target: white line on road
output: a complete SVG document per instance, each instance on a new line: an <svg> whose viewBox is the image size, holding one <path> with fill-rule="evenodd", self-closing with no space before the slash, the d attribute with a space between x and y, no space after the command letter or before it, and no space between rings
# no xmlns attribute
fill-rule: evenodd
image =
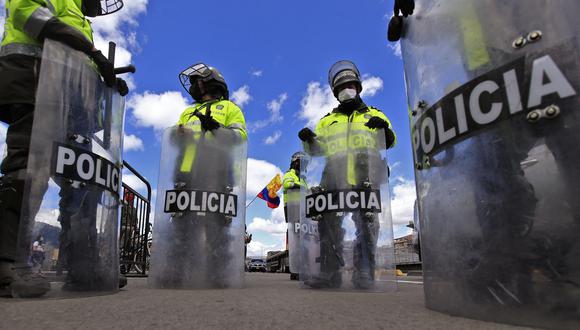
<svg viewBox="0 0 580 330"><path fill-rule="evenodd" d="M418 281L404 280L387 280L393 282L397 281L395 282L400 283L404 283L417 284L421 284L422 286L423 282L422 281Z"/></svg>

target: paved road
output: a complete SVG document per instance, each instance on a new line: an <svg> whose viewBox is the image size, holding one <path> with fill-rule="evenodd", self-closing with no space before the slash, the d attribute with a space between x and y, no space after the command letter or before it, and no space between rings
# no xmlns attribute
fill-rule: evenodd
<svg viewBox="0 0 580 330"><path fill-rule="evenodd" d="M146 288L146 279L130 279L126 289L115 295L86 298L53 300L15 301L8 299L0 299L0 329L191 329L225 328L230 329L351 329L355 328L366 329L524 329L509 326L449 316L428 310L423 305L421 278L405 278L398 286L397 292L385 294L371 293L358 293L324 292L300 289L297 282L288 281L288 274L267 274L247 273L246 288L231 290L201 290L195 291L155 290Z"/></svg>

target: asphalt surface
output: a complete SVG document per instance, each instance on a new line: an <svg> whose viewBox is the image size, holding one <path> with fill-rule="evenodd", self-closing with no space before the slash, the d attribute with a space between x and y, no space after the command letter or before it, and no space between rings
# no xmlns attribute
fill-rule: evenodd
<svg viewBox="0 0 580 330"><path fill-rule="evenodd" d="M428 310L424 306L423 290L420 277L402 278L395 293L325 292L301 289L296 281L289 281L289 274L246 273L246 287L242 289L181 291L177 290L157 290L147 288L147 280L142 278L130 278L127 287L117 294L87 298L43 300L22 300L0 299L0 329L199 329L375 329L519 329L523 328L454 317Z"/></svg>

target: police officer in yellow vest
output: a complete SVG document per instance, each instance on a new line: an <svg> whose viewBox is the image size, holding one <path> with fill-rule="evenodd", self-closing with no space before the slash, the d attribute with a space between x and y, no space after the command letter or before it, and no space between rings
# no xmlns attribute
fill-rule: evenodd
<svg viewBox="0 0 580 330"><path fill-rule="evenodd" d="M299 202L300 198L300 188L302 187L306 188L307 187L303 173L301 173L300 169L304 162L307 156L304 152L295 152L292 156L289 170L284 174L283 181L284 207L286 222L288 222L287 207L288 202Z"/></svg>
<svg viewBox="0 0 580 330"><path fill-rule="evenodd" d="M362 89L361 76L359 70L353 62L344 60L336 63L330 68L328 80L334 95L340 103L338 107L321 119L316 126L315 132L306 127L299 132L299 137L305 144L305 149L313 154L324 154L327 162L319 187L326 190L342 189L346 186L354 187L362 185L364 179L360 178L356 170L359 165L359 159L352 159L351 155L332 154L322 146L327 137L329 127L335 124L340 124L337 129L348 129L346 124L358 124L371 135L377 129L384 129L386 145L389 149L395 144L396 138L389 120L384 113L377 109L366 105L360 97ZM325 214L318 224L321 254L320 258L321 268L321 278L305 283L313 287L340 287L342 283L338 269L345 264L341 259L342 251L341 243L344 235L342 228L342 218L331 214ZM378 224L376 219L369 221L359 212L355 212L352 217L356 227L356 239L354 249L354 264L355 268L352 280L353 284L356 288L365 289L369 288L374 280L374 254ZM377 152L376 155L372 155L364 162L375 162L372 164L382 166L382 180L386 180L388 173L388 168ZM339 183L330 173L344 173L345 177Z"/></svg>
<svg viewBox="0 0 580 330"><path fill-rule="evenodd" d="M300 188L307 188L304 173L301 172L301 168L307 167L308 157L304 152L297 152L292 155L289 170L284 174L283 181L284 209L285 221L290 224L287 231L287 240L290 257L290 280L298 280L298 266L296 261L300 259L295 257L299 253L297 249L298 244L291 244L294 243L298 243L300 235L294 224L299 221L300 204ZM293 219L288 217L296 217ZM291 237L288 235L294 235Z"/></svg>
<svg viewBox="0 0 580 330"><path fill-rule="evenodd" d="M22 201L34 111L35 98L42 52L42 42L47 38L62 42L72 48L86 53L94 62L108 86L116 86L121 95L126 95L128 91L126 83L122 80L115 77L113 65L103 54L94 47L91 25L85 16L92 17L113 13L122 8L123 2L119 0L7 0L5 28L0 50L0 120L9 125L6 140L7 155L1 163L0 193L1 211L0 222L0 295L6 295L16 291L22 297L43 295L49 288L46 280L32 276L25 265L13 265L16 258L16 247Z"/></svg>
<svg viewBox="0 0 580 330"><path fill-rule="evenodd" d="M200 63L190 66L179 75L182 84L196 102L184 110L180 117L178 124L189 137L180 141L178 161L175 170L175 182L181 182L190 189L201 189L207 191L223 192L233 186L231 179L237 165L232 163L229 144L234 144L247 140L247 133L244 115L239 107L229 99L229 91L225 79L216 68ZM224 265L232 256L227 249L232 238L228 234L230 224L224 215L207 213L204 217L196 217L193 221L194 228L189 227L176 230L174 235L191 251L174 251L176 257L180 260L184 253L191 253L192 259L205 258L207 263L207 281L216 287L227 287L227 270ZM216 148L217 141L228 145L224 149ZM174 286L178 286L182 279L176 274ZM191 233L195 233L195 237L183 237L182 233ZM175 227L190 225L175 221ZM201 251L207 251L203 256Z"/></svg>

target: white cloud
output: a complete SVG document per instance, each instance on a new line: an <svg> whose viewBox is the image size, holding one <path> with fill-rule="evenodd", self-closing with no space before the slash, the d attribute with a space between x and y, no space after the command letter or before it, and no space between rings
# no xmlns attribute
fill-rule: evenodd
<svg viewBox="0 0 580 330"><path fill-rule="evenodd" d="M140 179L136 176L127 172L123 172L122 179L123 182L134 190L138 192L144 196L146 196L147 187L145 183Z"/></svg>
<svg viewBox="0 0 580 330"><path fill-rule="evenodd" d="M283 174L280 168L266 161L249 158L247 165L247 180L246 189L248 198L252 198L260 192L270 181L276 174Z"/></svg>
<svg viewBox="0 0 580 330"><path fill-rule="evenodd" d="M314 127L319 120L325 115L330 112L339 105L328 84L323 85L319 82L312 81L308 84L306 94L301 101L301 109L298 115L299 118L305 120L307 126ZM361 93L361 97L373 97L377 92L383 88L383 82L381 78L364 74L362 82L363 88Z"/></svg>
<svg viewBox="0 0 580 330"><path fill-rule="evenodd" d="M257 77L261 77L263 74L263 70L254 70L250 73L254 76Z"/></svg>
<svg viewBox="0 0 580 330"><path fill-rule="evenodd" d="M391 198L391 208L393 223L393 225L405 225L409 223L409 221L413 221L414 205L416 197L415 182L412 180L408 180L402 177L398 177L390 182L394 182L393 190L393 194Z"/></svg>
<svg viewBox="0 0 580 330"><path fill-rule="evenodd" d="M258 231L267 233L279 236L285 236L287 225L285 222L280 223L276 223L272 220L268 219L263 219L258 217L254 217L252 221L248 227L248 231L253 233Z"/></svg>
<svg viewBox="0 0 580 330"><path fill-rule="evenodd" d="M299 114L299 118L306 120L309 127L314 127L319 120L339 104L328 85L322 87L320 82L310 82L307 87L307 91L301 102L301 110Z"/></svg>
<svg viewBox="0 0 580 330"><path fill-rule="evenodd" d="M400 41L395 42L397 43L388 43L388 47L392 50L394 55L397 57L402 59L402 54Z"/></svg>
<svg viewBox="0 0 580 330"><path fill-rule="evenodd" d="M267 105L268 110L271 116L267 119L248 124L249 131L255 131L259 129L263 128L273 123L281 122L283 120L283 116L281 114L281 109L283 105L288 98L287 92L279 95L277 99L271 100Z"/></svg>
<svg viewBox="0 0 580 330"><path fill-rule="evenodd" d="M61 227L59 222L58 221L59 213L60 215L59 209L41 209L38 213L34 221L46 223L53 226L57 227Z"/></svg>
<svg viewBox="0 0 580 330"><path fill-rule="evenodd" d="M160 94L156 94L146 91L145 93L133 95L127 102L128 108L132 108L133 116L136 120L136 126L151 127L157 130L161 130L176 124L180 115L188 105L187 101L180 92L174 91L170 91Z"/></svg>
<svg viewBox="0 0 580 330"><path fill-rule="evenodd" d="M91 17L92 26L94 33L100 35L107 40L111 40L125 47L129 46L136 47L136 38L132 30L138 27L137 17L147 11L148 0L132 0L130 1L124 1L124 6L119 12L108 15L92 18ZM129 33L123 31L124 26Z"/></svg>
<svg viewBox="0 0 580 330"><path fill-rule="evenodd" d="M272 210L269 218L267 219L256 217L253 218L251 223L248 225L247 230L249 233L260 232L266 233L272 235L276 239L280 239L285 241L285 239L287 228L287 224L285 221L284 213L284 209L281 205L280 207L273 209Z"/></svg>
<svg viewBox="0 0 580 330"><path fill-rule="evenodd" d="M249 93L249 87L248 85L244 85L238 89L233 92L231 96L231 100L240 107L242 107L249 102L252 98L250 94Z"/></svg>
<svg viewBox="0 0 580 330"><path fill-rule="evenodd" d="M280 241L276 244L266 244L261 242L255 238L254 237L247 247L248 248L247 253L248 257L265 257L268 251L279 251L285 249L285 241Z"/></svg>
<svg viewBox="0 0 580 330"><path fill-rule="evenodd" d="M135 135L124 135L124 139L123 150L126 151L130 151L134 150L136 151L140 150L144 150L144 146L143 142L140 138Z"/></svg>
<svg viewBox="0 0 580 330"><path fill-rule="evenodd" d="M271 145L277 142L281 136L282 134L282 132L280 131L276 131L271 135L265 138L263 142L267 145Z"/></svg>
<svg viewBox="0 0 580 330"><path fill-rule="evenodd" d="M367 97L371 97L375 95L378 91L382 90L383 86L383 81L382 79L378 77L368 76L363 76L362 84L363 88L361 95L362 98Z"/></svg>

